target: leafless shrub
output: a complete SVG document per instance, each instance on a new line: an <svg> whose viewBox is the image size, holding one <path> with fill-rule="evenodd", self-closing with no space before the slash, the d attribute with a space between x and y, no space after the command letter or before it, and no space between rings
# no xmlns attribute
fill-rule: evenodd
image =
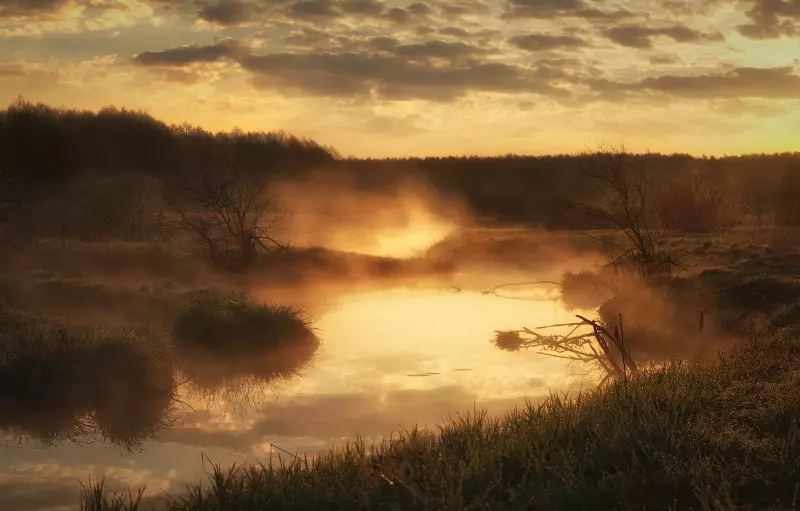
<svg viewBox="0 0 800 511"><path fill-rule="evenodd" d="M665 192L661 194L658 206L658 214L661 225L666 229L684 232L721 232L729 230L740 222L742 217L741 207L730 196L721 184L699 173L694 173L691 180L682 181L667 186Z"/></svg>
<svg viewBox="0 0 800 511"><path fill-rule="evenodd" d="M282 203L268 193L268 179L237 167L235 161L226 169L210 171L205 169L194 179L185 181L175 195L166 198L177 218L176 225L188 234L203 248L214 263L224 267L244 267L253 263L259 251L269 251L286 248L285 244L273 237L274 231L285 215Z"/></svg>
<svg viewBox="0 0 800 511"><path fill-rule="evenodd" d="M652 179L643 158L637 158L627 153L623 147L601 146L598 151L590 155L590 162L583 170L584 177L592 183L595 197L570 204L574 208L614 229L621 235L613 239L605 238L595 238L611 249L610 263L614 266L631 263L644 275L670 271L674 261L667 253L660 242L665 234L659 223L651 197Z"/></svg>

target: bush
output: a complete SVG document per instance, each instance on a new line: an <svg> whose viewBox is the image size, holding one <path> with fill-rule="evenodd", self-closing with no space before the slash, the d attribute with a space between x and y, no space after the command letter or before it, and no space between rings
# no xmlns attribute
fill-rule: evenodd
<svg viewBox="0 0 800 511"><path fill-rule="evenodd" d="M712 232L719 232L728 230L738 224L741 219L741 210L724 189L719 185L711 182L704 177L695 175L694 179L675 183L669 186L664 194L660 197L659 206L659 218L662 225L665 229L689 233Z"/></svg>

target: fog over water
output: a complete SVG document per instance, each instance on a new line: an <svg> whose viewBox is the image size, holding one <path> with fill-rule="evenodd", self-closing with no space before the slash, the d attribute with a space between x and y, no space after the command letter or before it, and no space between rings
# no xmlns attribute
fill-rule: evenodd
<svg viewBox="0 0 800 511"><path fill-rule="evenodd" d="M447 243L458 238L458 228L471 222L457 203L438 201L415 184L408 192L390 197L352 193L320 185L295 190L287 184L282 193L292 214L287 218L295 246L321 246L339 251L397 258L440 259L461 258L462 263L450 271L423 277L362 278L334 282L313 276L296 285L250 285L247 291L259 301L300 307L321 343L317 352L297 358L297 367L268 376L226 379L227 366L219 364L209 376L201 366L186 366L174 381L179 382L174 416L167 426L132 452L112 444L63 442L50 446L9 433L0 460L0 509L35 510L72 509L78 500L79 482L106 477L110 485L123 482L134 488L145 486L147 498L157 498L160 492L179 493L189 484L204 481L210 460L225 467L237 463L277 461L283 450L301 456L311 456L360 437L372 442L413 427L435 427L449 417L479 409L498 415L556 392L573 392L597 382L597 375L571 362L532 352L510 353L497 349L491 341L496 331L570 322L576 311L566 311L552 285L541 284L494 294L484 290L513 281L546 279L588 260L567 258L561 250L543 245L538 264L514 265L507 261L531 259L523 249L507 248L500 257L478 244L465 254ZM328 193L327 201L310 200L322 193ZM364 210L375 209L376 215L364 215Z"/></svg>
<svg viewBox="0 0 800 511"><path fill-rule="evenodd" d="M555 301L510 300L476 292L429 288L420 289L410 285L329 297L320 304L312 326L323 343L312 362L293 379L269 383L250 381L216 395L199 391L189 382L178 390L183 405L172 427L159 433L157 439L144 443L142 452L127 453L119 447L94 443L87 445L67 444L46 448L31 440L18 445L12 442L3 450L0 480L0 508L31 509L70 509L76 501L79 481L104 475L111 481L118 479L134 486L148 485L147 494L180 491L185 484L205 479L201 454L224 466L234 462L265 461L279 453L271 444L294 453L312 455L360 436L373 440L416 425L433 427L451 415L471 411L474 407L498 414L550 393L580 384L580 370L566 361L532 353L509 353L498 350L490 342L495 330L564 322L572 316Z"/></svg>

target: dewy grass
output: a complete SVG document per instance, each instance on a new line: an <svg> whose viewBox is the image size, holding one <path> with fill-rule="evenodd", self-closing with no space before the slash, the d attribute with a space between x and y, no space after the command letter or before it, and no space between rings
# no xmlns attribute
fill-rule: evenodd
<svg viewBox="0 0 800 511"><path fill-rule="evenodd" d="M188 304L179 314L174 330L174 335L179 345L232 355L247 356L262 353L265 349L317 342L307 323L302 319L298 311L290 307L268 305L259 303L244 294L219 292L215 290L203 290L187 295Z"/></svg>
<svg viewBox="0 0 800 511"><path fill-rule="evenodd" d="M796 509L800 501L800 343L786 335L740 345L714 363L679 364L645 371L628 382L618 382L566 401L554 396L539 406L530 405L495 420L479 412L447 422L437 433L413 430L372 449L358 441L312 461L287 456L288 464L224 470L216 466L207 485L190 488L187 494L170 499L167 507L174 510L465 509Z"/></svg>

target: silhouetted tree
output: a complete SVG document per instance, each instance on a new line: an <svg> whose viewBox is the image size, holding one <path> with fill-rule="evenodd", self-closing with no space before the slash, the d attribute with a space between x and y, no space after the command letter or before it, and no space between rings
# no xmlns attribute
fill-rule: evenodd
<svg viewBox="0 0 800 511"><path fill-rule="evenodd" d="M605 240L606 243L614 247L613 262L634 261L638 269L647 274L669 269L670 261L657 245L657 238L661 233L657 231L659 225L656 217L653 213L651 190L653 183L652 176L643 160L630 157L623 147L601 146L600 150L593 154L589 163L583 170L585 178L591 183L594 194L591 198L574 202L573 206L588 216L615 228L621 235L622 241Z"/></svg>
<svg viewBox="0 0 800 511"><path fill-rule="evenodd" d="M224 170L202 170L196 178L183 183L168 201L178 218L178 226L191 235L198 244L202 246L213 262L224 267L246 267L254 261L258 252L285 248L285 244L274 238L274 230L284 216L283 204L269 194L267 178L249 173L240 167L235 160Z"/></svg>

